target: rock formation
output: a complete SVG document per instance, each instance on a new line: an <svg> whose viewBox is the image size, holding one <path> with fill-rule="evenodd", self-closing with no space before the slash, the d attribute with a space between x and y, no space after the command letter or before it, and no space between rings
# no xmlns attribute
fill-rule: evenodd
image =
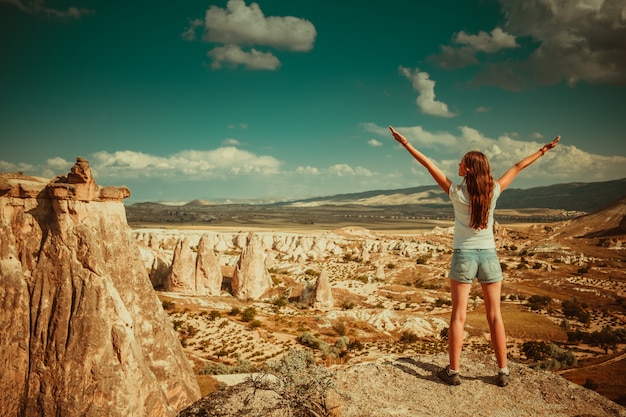
<svg viewBox="0 0 626 417"><path fill-rule="evenodd" d="M314 288L313 307L320 310L329 309L334 307L334 298L333 298L327 270L324 267L316 281Z"/></svg>
<svg viewBox="0 0 626 417"><path fill-rule="evenodd" d="M320 274L314 283L307 281L300 296L299 301L304 304L309 305L320 310L327 310L334 307L334 298L333 298L327 270L323 268Z"/></svg>
<svg viewBox="0 0 626 417"><path fill-rule="evenodd" d="M67 177L58 177L51 182L21 175L4 174L0 176L0 327L2 331L0 341L0 415L15 416L171 416L198 398L199 389L190 364L186 358L176 334L155 293L128 225L122 199L129 195L128 188L100 187L94 181L87 161L80 158Z"/></svg>
<svg viewBox="0 0 626 417"><path fill-rule="evenodd" d="M164 290L170 292L175 292L189 294L196 294L195 271L195 260L187 238L186 237L179 240L174 250L171 269L170 273L165 282L164 286Z"/></svg>
<svg viewBox="0 0 626 417"><path fill-rule="evenodd" d="M209 295L216 296L220 295L223 278L218 257L214 253L212 241L208 234L204 234L200 239L197 249L197 255L195 269L196 294L201 295Z"/></svg>
<svg viewBox="0 0 626 417"><path fill-rule="evenodd" d="M258 300L272 285L272 280L266 266L266 259L267 255L263 247L262 241L255 233L250 233L248 236L247 244L242 253L234 272L231 285L234 296L240 299L247 300Z"/></svg>

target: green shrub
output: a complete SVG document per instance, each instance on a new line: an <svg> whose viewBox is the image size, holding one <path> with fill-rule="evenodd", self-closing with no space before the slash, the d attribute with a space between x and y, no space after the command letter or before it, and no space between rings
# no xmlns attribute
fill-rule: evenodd
<svg viewBox="0 0 626 417"><path fill-rule="evenodd" d="M199 370L199 374L204 375L224 375L229 374L248 373L252 371L252 367L250 361L246 360L239 355L237 358L237 365L228 365L221 363L217 363L211 362L207 363L204 367Z"/></svg>

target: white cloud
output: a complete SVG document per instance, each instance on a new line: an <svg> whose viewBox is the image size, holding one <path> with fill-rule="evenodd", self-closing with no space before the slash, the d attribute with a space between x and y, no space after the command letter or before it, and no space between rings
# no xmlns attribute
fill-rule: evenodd
<svg viewBox="0 0 626 417"><path fill-rule="evenodd" d="M474 111L477 113L485 113L490 111L490 108L485 106L480 106Z"/></svg>
<svg viewBox="0 0 626 417"><path fill-rule="evenodd" d="M366 168L358 166L359 167L354 168L347 164L343 163L341 164L337 164L330 166L327 170L328 173L341 177L346 176L372 176L372 172Z"/></svg>
<svg viewBox="0 0 626 417"><path fill-rule="evenodd" d="M368 142L369 145L373 147L379 147L383 146L383 143L375 139L370 139Z"/></svg>
<svg viewBox="0 0 626 417"><path fill-rule="evenodd" d="M225 9L215 6L210 6L205 15L205 32L203 37L206 41L225 44L250 45L265 45L281 49L296 51L308 51L312 49L316 34L316 30L312 23L304 19L291 16L280 17L276 16L265 17L259 5L253 2L248 7L243 0L229 0Z"/></svg>
<svg viewBox="0 0 626 417"><path fill-rule="evenodd" d="M201 39L206 42L222 45L216 47L208 54L213 60L211 67L215 69L221 68L224 63L231 66L243 64L249 69L277 69L281 64L272 52L265 52L255 49L244 51L241 46L259 46L284 50L305 52L312 49L317 33L313 24L308 20L292 16L265 16L258 3L251 3L248 7L244 0L229 0L225 9L213 5L208 8L203 19L197 19L191 20L187 28L181 35L186 40L198 40L197 32L199 28L203 28Z"/></svg>
<svg viewBox="0 0 626 417"><path fill-rule="evenodd" d="M514 134L504 134L496 138L490 138L473 128L466 126L459 127L460 134L456 135L446 132L429 132L419 125L410 127L394 127L418 148L427 148L433 151L424 153L452 178L456 177L458 162L465 152L475 149L484 152L489 158L494 176L498 177L513 165L539 149L552 138L544 139L542 134L536 131L529 140L521 140ZM552 184L564 182L586 182L603 181L623 178L626 164L626 156L603 156L584 151L567 144L567 138L563 138L557 147L549 152L520 174L514 185L536 186L538 184ZM361 125L368 131L384 135L388 132L387 128L371 123ZM426 171L419 165L414 171L421 176Z"/></svg>
<svg viewBox="0 0 626 417"><path fill-rule="evenodd" d="M225 65L231 67L235 67L239 65L244 65L247 69L260 70L274 70L280 66L280 61L272 53L259 51L253 48L248 52L242 50L239 46L233 45L227 45L220 47L216 47L206 54L212 58L211 69L217 69L221 68Z"/></svg>
<svg viewBox="0 0 626 417"><path fill-rule="evenodd" d="M229 139L224 140L222 144L226 146L240 146L241 144L237 139L231 138L227 138Z"/></svg>
<svg viewBox="0 0 626 417"><path fill-rule="evenodd" d="M158 156L132 151L119 151L111 153L103 151L93 154L90 162L93 171L103 178L112 177L118 178L122 177L159 177L163 178L186 177L193 179L221 178L231 175L245 175L249 174L270 175L277 174L282 163L274 157L258 155L230 146L208 151L188 150L179 152L169 156Z"/></svg>
<svg viewBox="0 0 626 417"><path fill-rule="evenodd" d="M448 105L440 101L435 100L435 95L434 90L435 86L435 82L429 79L429 74L425 72L420 72L418 68L415 68L412 72L410 69L403 67L398 67L401 74L411 81L414 90L419 93L416 102L422 113L440 117L454 117L456 114L448 110Z"/></svg>
<svg viewBox="0 0 626 417"><path fill-rule="evenodd" d="M320 170L318 168L310 166L298 166L296 170L296 173L304 175L318 175L320 174Z"/></svg>
<svg viewBox="0 0 626 417"><path fill-rule="evenodd" d="M478 35L473 35L467 34L463 31L458 33L455 38L455 43L462 45L466 45L475 51L490 53L494 53L502 49L509 48L515 48L519 46L516 42L515 37L505 32L501 28L497 27L489 34L481 30Z"/></svg>
<svg viewBox="0 0 626 417"><path fill-rule="evenodd" d="M53 18L66 19L79 19L86 15L93 14L94 10L83 8L70 7L65 10L60 10L55 8L47 7L44 0L32 0L28 1L18 0L0 0L0 3L7 3L13 5L25 13L37 15L42 14Z"/></svg>
<svg viewBox="0 0 626 417"><path fill-rule="evenodd" d="M394 126L394 128L404 136L412 144L417 147L437 148L458 146L459 143L457 138L452 134L448 132L430 132L425 130L420 126L409 126L411 127ZM377 134L386 137L395 143L388 127L381 127L373 123L361 123L362 128L369 132Z"/></svg>
<svg viewBox="0 0 626 417"><path fill-rule="evenodd" d="M490 38L482 34L472 37L461 32L454 38L455 42L466 42L460 46L443 46L441 54L431 57L440 67L453 68L477 64L476 51L493 52L498 45L511 47L509 36L531 46L525 57L503 55L492 59L473 80L474 85L493 85L512 90L519 90L540 85L552 85L564 81L570 85L581 82L626 85L626 0L596 1L534 0L530 2L521 2L517 0L500 0L506 21L503 32L496 37L495 29Z"/></svg>

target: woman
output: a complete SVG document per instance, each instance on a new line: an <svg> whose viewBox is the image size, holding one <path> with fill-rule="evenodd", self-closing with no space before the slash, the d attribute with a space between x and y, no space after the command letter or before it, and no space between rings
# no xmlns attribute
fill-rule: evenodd
<svg viewBox="0 0 626 417"><path fill-rule="evenodd" d="M452 309L448 335L449 366L438 372L438 377L450 385L459 385L461 381L459 375L460 359L463 343L465 321L470 289L474 278L478 278L483 294L492 343L499 369L496 379L496 384L503 387L509 384L509 371L507 365L506 336L500 308L501 287L503 278L500 264L496 252L493 231L493 214L498 197L511 183L521 170L530 165L555 146L560 139L560 135L536 152L517 163L496 181L493 179L487 157L481 152L471 151L464 155L459 165L458 175L464 178L460 185L455 184L436 166L424 155L408 143L405 137L389 126L393 137L421 164L426 168L438 184L449 196L453 204L455 216L452 261L449 275L452 301Z"/></svg>

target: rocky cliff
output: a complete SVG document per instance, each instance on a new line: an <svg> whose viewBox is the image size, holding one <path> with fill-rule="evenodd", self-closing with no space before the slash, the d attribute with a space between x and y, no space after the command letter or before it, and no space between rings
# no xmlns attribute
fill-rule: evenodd
<svg viewBox="0 0 626 417"><path fill-rule="evenodd" d="M20 175L4 174L0 176L0 367L0 416L170 416L199 398L199 390L191 367L153 289L128 225L122 200L130 195L127 188L99 187L93 179L88 161L79 158L69 175L56 178L52 181Z"/></svg>

